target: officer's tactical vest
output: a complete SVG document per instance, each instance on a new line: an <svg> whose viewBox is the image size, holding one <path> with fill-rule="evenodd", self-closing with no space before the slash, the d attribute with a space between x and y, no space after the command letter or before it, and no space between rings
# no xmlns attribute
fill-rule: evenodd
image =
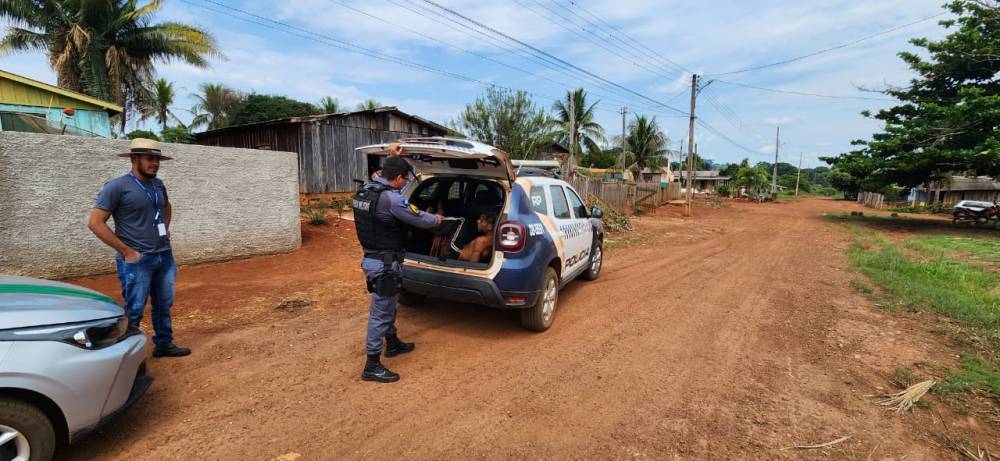
<svg viewBox="0 0 1000 461"><path fill-rule="evenodd" d="M389 187L378 182L369 182L359 188L352 200L352 205L355 224L358 239L365 251L404 251L404 229L401 223L395 218L384 220L376 217L376 208L382 193L388 191Z"/></svg>

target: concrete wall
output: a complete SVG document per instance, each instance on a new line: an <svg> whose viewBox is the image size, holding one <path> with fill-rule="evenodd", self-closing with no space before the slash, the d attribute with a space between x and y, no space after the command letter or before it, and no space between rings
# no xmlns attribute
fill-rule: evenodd
<svg viewBox="0 0 1000 461"><path fill-rule="evenodd" d="M128 151L129 141L27 133L0 132L0 273L51 278L60 278L114 272L114 251L98 240L86 227L86 220L98 192L106 180L128 173L130 161L113 154ZM158 176L166 185L173 210L171 235L174 257L183 264L293 251L301 246L299 220L297 159L295 153L176 144L163 144L163 151L175 160L162 162Z"/></svg>

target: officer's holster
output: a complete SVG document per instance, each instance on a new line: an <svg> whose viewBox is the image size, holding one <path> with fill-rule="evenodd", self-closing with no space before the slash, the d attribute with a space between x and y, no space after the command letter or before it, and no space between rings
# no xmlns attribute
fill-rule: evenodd
<svg viewBox="0 0 1000 461"><path fill-rule="evenodd" d="M402 288L402 274L392 270L392 263L397 262L402 263L404 257L404 253L387 252L382 253L374 252L370 253L366 252L365 257L377 259L383 262L383 269L371 279L367 281L367 287L369 292L384 297L393 297L400 293Z"/></svg>

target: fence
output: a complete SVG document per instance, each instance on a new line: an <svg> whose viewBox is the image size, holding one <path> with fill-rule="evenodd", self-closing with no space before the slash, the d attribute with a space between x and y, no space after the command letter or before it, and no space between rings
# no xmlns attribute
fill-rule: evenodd
<svg viewBox="0 0 1000 461"><path fill-rule="evenodd" d="M680 186L676 183L670 183L667 188L661 188L660 183L651 183L605 182L601 180L581 177L577 177L569 181L585 200L597 199L606 207L622 213L632 213L637 208L653 209L672 200L680 198Z"/></svg>
<svg viewBox="0 0 1000 461"><path fill-rule="evenodd" d="M872 208L881 209L885 207L886 203L885 197L881 194L870 192L859 192L857 200L858 203Z"/></svg>

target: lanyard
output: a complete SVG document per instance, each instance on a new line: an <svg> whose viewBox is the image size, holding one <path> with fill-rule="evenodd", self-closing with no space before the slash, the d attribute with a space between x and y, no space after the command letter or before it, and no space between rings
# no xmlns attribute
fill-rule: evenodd
<svg viewBox="0 0 1000 461"><path fill-rule="evenodd" d="M154 217L154 224L158 224L160 217L160 208L158 204L158 195L156 189L155 182L151 181L152 187L152 192L144 186L142 182L135 176L129 171L129 176L131 177L144 193L150 201L154 207L156 213Z"/></svg>

